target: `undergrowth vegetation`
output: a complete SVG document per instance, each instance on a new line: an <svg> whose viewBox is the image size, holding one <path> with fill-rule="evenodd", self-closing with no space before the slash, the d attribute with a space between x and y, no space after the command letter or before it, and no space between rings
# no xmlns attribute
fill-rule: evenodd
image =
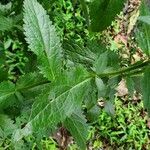
<svg viewBox="0 0 150 150"><path fill-rule="evenodd" d="M0 7L0 149L16 150L25 149L47 149L45 150L66 149L72 150L81 149L113 149L150 149L150 133L149 129L150 101L150 58L150 12L147 1L121 0L108 1L102 0L91 0L87 1L83 0L60 0L56 1L38 0L10 0L1 2Z"/></svg>

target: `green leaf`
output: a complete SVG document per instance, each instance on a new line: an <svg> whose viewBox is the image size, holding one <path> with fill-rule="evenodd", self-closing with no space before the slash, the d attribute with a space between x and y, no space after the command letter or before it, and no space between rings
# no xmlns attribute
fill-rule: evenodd
<svg viewBox="0 0 150 150"><path fill-rule="evenodd" d="M143 51L144 52L149 56L150 56L150 26L146 24L144 24L137 30L136 35L136 40L138 44L138 45Z"/></svg>
<svg viewBox="0 0 150 150"><path fill-rule="evenodd" d="M65 123L64 121L64 126L69 130L71 134L74 138L81 150L85 150L86 148L86 142L88 135L88 131L89 129L87 124L85 123L87 122L84 115L83 115L81 111L78 111L78 113L73 113L70 117L66 118Z"/></svg>
<svg viewBox="0 0 150 150"><path fill-rule="evenodd" d="M0 106L1 108L4 104L9 103L11 102L7 101L8 98L14 95L15 91L15 85L11 82L7 81L3 81L5 82L0 83Z"/></svg>
<svg viewBox="0 0 150 150"><path fill-rule="evenodd" d="M34 98L38 96L41 92L43 92L48 89L50 89L51 85L51 83L46 79L42 77L42 75L36 72L32 73L29 73L20 77L17 82L16 85L16 90L17 92L21 92L22 96L23 94L24 101L29 101L34 100Z"/></svg>
<svg viewBox="0 0 150 150"><path fill-rule="evenodd" d="M43 8L37 1L38 0L25 0L24 3L24 28L25 32L26 40L29 45L30 50L34 52L37 56L38 58L39 68L42 74L51 81L56 79L56 75L57 77L60 73L61 67L61 58L62 52L60 43L60 39L58 38L56 33L55 28L50 20L48 15L47 15L45 10Z"/></svg>
<svg viewBox="0 0 150 150"><path fill-rule="evenodd" d="M107 67L108 61L108 54L109 53L105 52L101 54L97 59L94 64L94 68L97 74L103 73Z"/></svg>
<svg viewBox="0 0 150 150"><path fill-rule="evenodd" d="M63 46L65 50L65 52L69 60L71 60L73 62L83 64L87 66L88 65L92 65L94 61L96 56L88 47L84 47L81 45L77 44L72 40L68 41L65 41L63 45Z"/></svg>
<svg viewBox="0 0 150 150"><path fill-rule="evenodd" d="M17 82L16 85L16 90L18 91L22 90L20 91L25 92L28 90L32 90L31 89L36 87L37 89L38 85L40 87L41 85L45 85L50 83L50 82L46 80L48 79L42 78L44 77L40 74L36 72L32 73L29 73L20 77Z"/></svg>
<svg viewBox="0 0 150 150"><path fill-rule="evenodd" d="M9 135L13 133L16 128L17 130L17 128L14 124L14 123L7 115L1 114L0 115L0 128L3 132L3 137L1 138L5 138Z"/></svg>
<svg viewBox="0 0 150 150"><path fill-rule="evenodd" d="M88 120L93 123L94 123L98 121L99 114L100 116L100 111L101 109L96 105L94 105L89 111L88 109L87 116Z"/></svg>
<svg viewBox="0 0 150 150"><path fill-rule="evenodd" d="M117 70L121 67L119 65L120 61L117 53L112 51L109 51L108 56L108 61L109 59L108 64L109 67L110 65L113 69Z"/></svg>
<svg viewBox="0 0 150 150"><path fill-rule="evenodd" d="M102 80L103 79L97 78L96 77L95 82L98 90L98 94L99 98L101 97L105 97L106 95L106 91L107 89L105 85Z"/></svg>
<svg viewBox="0 0 150 150"><path fill-rule="evenodd" d="M29 123L27 124L25 128L20 131L16 132L14 139L17 140L21 139L24 136L26 136L32 133L32 132L36 132L39 128L46 129L46 128L55 126L60 122L62 122L74 112L79 108L80 108L83 100L86 93L86 89L91 79L90 78L86 79L84 77L84 79L76 75L73 75L76 77L73 82L73 77L68 80L72 80L73 85L69 84L67 84L71 81L66 81L66 84L69 86L65 86L68 88L64 88L64 86L60 85L60 88L58 85L53 87L50 92L41 94L39 97L37 97L32 109L31 119ZM61 86L64 89L60 89ZM61 92L55 92L57 91L63 91Z"/></svg>
<svg viewBox="0 0 150 150"><path fill-rule="evenodd" d="M17 102L18 98L16 97L19 93L17 92L21 92L25 98L27 100L31 98L33 98L40 94L39 93L40 91L44 91L46 87L50 85L50 82L48 81L40 75L38 74L40 73L31 73L20 77L16 84L16 85L11 82L7 81L0 83L0 107L3 107L4 109L4 105L6 107L9 105L13 105L16 100Z"/></svg>
<svg viewBox="0 0 150 150"><path fill-rule="evenodd" d="M110 101L106 101L105 103L105 107L104 107L106 112L110 115L114 115L115 113L115 111L113 103Z"/></svg>
<svg viewBox="0 0 150 150"><path fill-rule="evenodd" d="M149 67L145 70L144 75L142 82L142 91L144 103L144 106L147 110L149 114L150 117L150 67Z"/></svg>
<svg viewBox="0 0 150 150"><path fill-rule="evenodd" d="M138 45L143 51L144 52L149 56L150 56L150 25L143 23L140 25L139 26L136 32L135 31L136 42L137 40ZM141 15L144 16L150 16L150 10L144 0L143 3L141 7Z"/></svg>
<svg viewBox="0 0 150 150"><path fill-rule="evenodd" d="M13 26L14 28L14 23L12 18L8 18L0 15L0 31L8 31L12 30Z"/></svg>
<svg viewBox="0 0 150 150"><path fill-rule="evenodd" d="M34 123L35 123L35 126L33 125L35 128L38 128L38 125L41 126L44 124L50 126L61 121L62 121L81 105L83 99L86 92L86 85L89 81L91 79L87 79L75 85L64 91L58 95L54 97L53 97L48 94L49 95L45 94L38 98L36 103L33 105L31 118L32 118L31 122ZM43 121L43 116L45 119L45 117L48 119L44 120ZM36 120L38 123L36 126ZM39 103L41 100L41 106L40 103Z"/></svg>
<svg viewBox="0 0 150 150"><path fill-rule="evenodd" d="M120 12L123 8L124 4L126 0L93 0L89 8L90 10L90 16L91 22L90 29L93 31L98 32L103 30L107 28L115 18L116 15L120 13Z"/></svg>

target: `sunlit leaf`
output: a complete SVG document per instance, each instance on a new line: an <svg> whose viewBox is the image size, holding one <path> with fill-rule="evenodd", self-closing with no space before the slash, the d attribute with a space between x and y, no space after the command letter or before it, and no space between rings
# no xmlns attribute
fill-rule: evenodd
<svg viewBox="0 0 150 150"><path fill-rule="evenodd" d="M55 80L59 73L60 73L61 67L61 62L62 52L61 47L60 40L57 36L55 29L55 28L49 18L49 17L44 9L37 1L38 0L25 0L24 3L24 27L26 38L26 40L29 45L30 50L34 52L38 57L39 68L41 72L44 76L50 80Z"/></svg>

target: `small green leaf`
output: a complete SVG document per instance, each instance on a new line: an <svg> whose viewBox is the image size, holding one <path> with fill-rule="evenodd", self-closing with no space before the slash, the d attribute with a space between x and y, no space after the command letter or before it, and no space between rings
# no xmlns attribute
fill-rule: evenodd
<svg viewBox="0 0 150 150"><path fill-rule="evenodd" d="M98 94L99 98L101 97L105 97L106 95L106 87L102 80L103 79L97 78L96 77L95 82L98 90Z"/></svg>
<svg viewBox="0 0 150 150"><path fill-rule="evenodd" d="M103 53L99 56L95 62L94 67L95 70L97 74L103 73L107 67L108 61L108 54L109 53L105 52Z"/></svg>
<svg viewBox="0 0 150 150"><path fill-rule="evenodd" d="M83 64L87 66L89 65L90 66L92 65L95 59L96 55L87 47L83 47L82 45L77 44L72 40L68 40L70 41L65 41L63 45L65 52L69 60L71 60L73 62Z"/></svg>
<svg viewBox="0 0 150 150"><path fill-rule="evenodd" d="M114 105L113 105L111 101L106 101L105 103L105 107L104 107L106 112L110 115L114 115L115 113Z"/></svg>
<svg viewBox="0 0 150 150"><path fill-rule="evenodd" d="M88 109L87 116L88 120L92 122L93 123L97 122L98 120L98 118L100 114L100 108L96 105L94 105L89 111Z"/></svg>
<svg viewBox="0 0 150 150"><path fill-rule="evenodd" d="M4 16L1 16L0 14L0 31L8 31L12 30L13 26L14 28L14 23L12 18L8 18Z"/></svg>

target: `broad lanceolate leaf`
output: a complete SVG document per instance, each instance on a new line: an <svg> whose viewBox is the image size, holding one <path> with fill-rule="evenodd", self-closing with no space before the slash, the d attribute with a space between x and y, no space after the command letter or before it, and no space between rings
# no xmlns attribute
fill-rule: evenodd
<svg viewBox="0 0 150 150"><path fill-rule="evenodd" d="M101 31L107 28L115 18L116 15L120 13L119 12L123 9L124 3L127 1L125 0L93 0L90 6L90 13L91 25L90 27L92 31Z"/></svg>
<svg viewBox="0 0 150 150"><path fill-rule="evenodd" d="M80 76L80 72L83 71L78 69L73 72L75 73L71 75L73 76L67 76L67 74L65 75L68 77L61 77L65 80L61 82L65 85L60 85L60 87L57 85L52 88L50 92L47 92L42 94L38 97L37 97L32 109L32 112L30 121L23 130L19 131L15 134L15 140L19 140L23 136L25 136L32 133L33 132L39 132L42 130L50 128L57 125L60 122L62 122L80 107L82 102L85 97L87 87L91 79ZM74 84L71 84L71 80L72 82ZM57 91L61 91L62 92L57 92ZM83 75L82 72L81 75ZM69 78L68 80L66 79Z"/></svg>
<svg viewBox="0 0 150 150"><path fill-rule="evenodd" d="M60 40L57 36L55 29L55 28L49 18L49 17L44 9L37 1L38 0L25 0L24 3L24 27L26 38L27 41L31 50L32 51L37 55L39 64L39 70L40 68L42 74L50 80L55 80L57 75L60 73L61 65L61 57L62 53L61 49Z"/></svg>
<svg viewBox="0 0 150 150"><path fill-rule="evenodd" d="M147 110L150 116L150 67L149 67L145 70L143 79L142 84L142 91L144 103L144 105Z"/></svg>
<svg viewBox="0 0 150 150"><path fill-rule="evenodd" d="M66 118L65 122L64 123L65 127L69 130L71 134L74 138L81 150L85 150L86 148L86 142L88 135L88 131L89 129L87 123L86 125L86 120L84 114L83 116L82 112L78 111L80 112L73 113L70 117Z"/></svg>

